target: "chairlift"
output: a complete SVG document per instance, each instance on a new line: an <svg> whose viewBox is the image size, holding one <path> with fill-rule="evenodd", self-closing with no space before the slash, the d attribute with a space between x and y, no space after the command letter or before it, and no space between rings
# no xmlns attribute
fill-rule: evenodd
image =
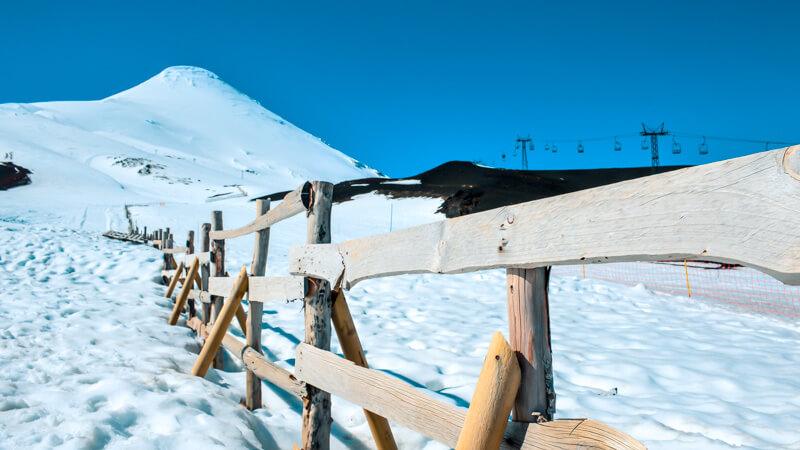
<svg viewBox="0 0 800 450"><path fill-rule="evenodd" d="M681 145L677 142L676 141L674 136L673 135L672 149L672 153L675 154L680 154L681 152Z"/></svg>
<svg viewBox="0 0 800 450"><path fill-rule="evenodd" d="M553 142L552 148L552 152L555 153L557 152L557 145L554 143Z"/></svg>
<svg viewBox="0 0 800 450"><path fill-rule="evenodd" d="M584 149L585 150L583 145L582 142L579 141L577 147L577 152L580 153L584 153Z"/></svg>
<svg viewBox="0 0 800 450"><path fill-rule="evenodd" d="M501 156L503 161L507 160L506 159L506 155L504 152Z"/></svg>
<svg viewBox="0 0 800 450"><path fill-rule="evenodd" d="M708 144L705 143L706 139L704 135L702 143L699 146L699 154L704 155L708 154L709 153Z"/></svg>
<svg viewBox="0 0 800 450"><path fill-rule="evenodd" d="M551 151L550 150L550 145L549 143L545 143L544 151L547 152Z"/></svg>
<svg viewBox="0 0 800 450"><path fill-rule="evenodd" d="M535 150L534 149L534 145L533 141L530 141L529 144L528 150L531 151Z"/></svg>
<svg viewBox="0 0 800 450"><path fill-rule="evenodd" d="M649 141L646 137L642 140L641 145L641 149L644 150L650 149L649 148Z"/></svg>
<svg viewBox="0 0 800 450"><path fill-rule="evenodd" d="M620 142L614 136L614 151L620 151L622 150L622 146Z"/></svg>

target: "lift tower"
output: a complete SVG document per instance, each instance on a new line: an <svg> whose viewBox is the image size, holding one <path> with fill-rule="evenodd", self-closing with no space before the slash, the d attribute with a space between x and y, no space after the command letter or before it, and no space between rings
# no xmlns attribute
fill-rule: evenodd
<svg viewBox="0 0 800 450"><path fill-rule="evenodd" d="M528 170L527 146L529 143L533 151L533 145L532 140L529 136L525 138L517 137L516 142L517 149L521 149L522 155L522 166L523 170Z"/></svg>
<svg viewBox="0 0 800 450"><path fill-rule="evenodd" d="M652 169L654 173L655 168L659 166L658 141L658 136L668 135L670 133L664 129L664 125L663 121L660 127L654 128L649 128L642 122L643 131L639 135L646 136L650 136L651 142L651 146Z"/></svg>

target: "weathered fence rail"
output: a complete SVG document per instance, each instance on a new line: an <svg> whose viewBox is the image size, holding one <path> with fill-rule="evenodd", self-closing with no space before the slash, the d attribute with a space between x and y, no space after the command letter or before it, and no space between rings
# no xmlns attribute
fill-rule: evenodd
<svg viewBox="0 0 800 450"><path fill-rule="evenodd" d="M333 245L293 246L290 257L292 273L343 282L346 289L365 279L411 273L457 273L496 268L519 268L629 261L700 260L740 264L760 270L788 284L800 285L800 191L800 145L746 156L515 205Z"/></svg>
<svg viewBox="0 0 800 450"><path fill-rule="evenodd" d="M303 449L329 448L331 393L362 406L378 449L396 448L389 419L454 448L644 448L639 442L617 429L588 419L552 420L555 409L547 288L550 265L630 261L699 259L748 265L792 285L800 282L800 152L791 147L516 205L463 217L335 244L331 244L330 219L332 184L311 181L291 192L276 208L259 201L255 220L241 227L225 231L219 210L201 228L202 252L194 254L193 232L184 247L175 248L169 230L157 230L148 236L163 253L168 298L181 286L169 323L175 323L184 309L188 314L187 324L205 341L192 373L203 376L211 366L221 368L221 347L242 360L247 370L245 405L252 410L261 406L261 379L303 399ZM469 411L438 401L398 379L369 368L343 291L364 279L411 273L454 273L506 267L507 273L510 345L499 333L493 337ZM261 351L262 302L301 299L305 302L305 342L298 346L294 374L268 360ZM307 244L291 247L289 276L265 277L270 226L304 211L308 221ZM225 240L255 234L253 263L234 277L225 276ZM331 332L337 333L345 358L330 353ZM227 332L235 316L245 336L245 343ZM193 306L195 299L203 304L199 316ZM246 316L241 302L245 297L249 306ZM177 263L174 255L186 255Z"/></svg>

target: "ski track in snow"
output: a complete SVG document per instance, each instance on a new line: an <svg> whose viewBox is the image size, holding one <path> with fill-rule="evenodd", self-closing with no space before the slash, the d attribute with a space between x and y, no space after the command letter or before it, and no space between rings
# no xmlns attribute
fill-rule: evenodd
<svg viewBox="0 0 800 450"><path fill-rule="evenodd" d="M0 286L3 293L0 326L0 448L130 448L183 448L197 445L236 448L285 448L300 442L301 402L266 384L264 391L265 408L251 414L238 404L244 392L244 371L230 356L226 362L229 372L210 371L205 380L189 376L199 345L189 329L165 324L171 307L156 279L161 257L155 250L102 239L96 234L19 221L0 221ZM800 448L800 381L798 376L800 328L797 324L668 295L604 282L554 277L551 286L551 318L558 417L588 417L610 424L643 441L649 448ZM364 281L348 293L349 303L371 367L399 377L440 400L467 408L493 330L507 331L504 272L490 271L463 275L413 275ZM263 334L265 355L291 371L295 347L304 334L301 303L265 304ZM372 448L371 439L361 408L334 397L333 448ZM445 448L395 424L394 433L402 448ZM232 262L245 262L250 239L232 248ZM341 352L335 337L331 350Z"/></svg>

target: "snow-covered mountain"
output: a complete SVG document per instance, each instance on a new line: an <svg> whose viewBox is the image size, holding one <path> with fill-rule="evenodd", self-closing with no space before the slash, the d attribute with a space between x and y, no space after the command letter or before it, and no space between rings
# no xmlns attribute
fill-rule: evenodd
<svg viewBox="0 0 800 450"><path fill-rule="evenodd" d="M33 184L3 193L3 204L28 207L77 206L156 202L198 203L228 195L250 195L294 188L307 179L321 179L333 182L376 175L376 171L334 149L261 106L258 102L241 93L207 70L195 67L180 66L169 68L138 86L99 101L79 101L0 105L0 155L13 151L14 162L33 171Z"/></svg>

